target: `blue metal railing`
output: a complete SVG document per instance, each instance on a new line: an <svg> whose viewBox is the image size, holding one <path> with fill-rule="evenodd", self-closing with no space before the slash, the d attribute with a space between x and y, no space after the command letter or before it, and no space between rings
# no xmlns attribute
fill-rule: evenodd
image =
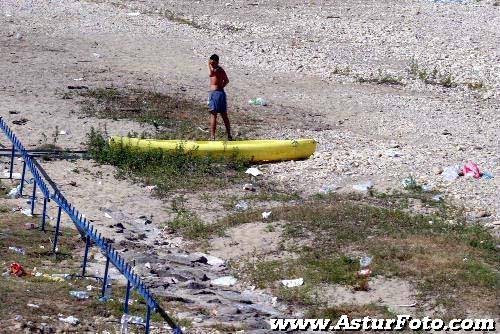
<svg viewBox="0 0 500 334"><path fill-rule="evenodd" d="M89 249L93 244L100 248L106 257L106 263L101 294L104 298L108 284L108 277L109 265L112 264L127 280L127 285L124 306L124 313L128 314L128 306L131 289L135 289L145 300L147 307L145 325L145 333L148 334L150 330L151 311L159 313L172 329L173 334L182 334L182 331L168 315L162 307L156 302L149 289L137 274L135 274L132 268L118 253L112 246L76 208L69 203L58 189L54 187L53 193L51 193L44 180L34 158L29 154L20 141L10 129L0 116L0 127L6 135L12 144L9 174L9 179L13 178L16 151L20 152L23 159L23 167L20 182L20 195L22 195L24 188L27 166L33 177L33 188L31 198L31 214L34 215L37 187L43 195L43 209L41 226L41 230L45 231L47 203L51 201L55 202L58 206L58 210L55 233L52 252L57 253L57 246L60 227L61 216L63 211L69 216L82 236L85 240L85 249L82 270L82 276L85 276Z"/></svg>

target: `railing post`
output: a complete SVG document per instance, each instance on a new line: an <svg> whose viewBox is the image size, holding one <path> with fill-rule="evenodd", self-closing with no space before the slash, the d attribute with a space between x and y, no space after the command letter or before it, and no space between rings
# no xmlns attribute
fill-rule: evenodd
<svg viewBox="0 0 500 334"><path fill-rule="evenodd" d="M101 297L102 299L105 295L105 294L107 287L108 274L110 258L109 257L109 244L106 250L106 263L104 276L102 290Z"/></svg>
<svg viewBox="0 0 500 334"><path fill-rule="evenodd" d="M33 188L31 202L31 215L34 216L35 203L36 197L36 190L37 184L36 186L36 181L34 178L33 183Z"/></svg>
<svg viewBox="0 0 500 334"><path fill-rule="evenodd" d="M13 143L12 148L11 159L10 163L9 174L9 178L12 179L13 175L14 160L15 156L15 146Z"/></svg>
<svg viewBox="0 0 500 334"><path fill-rule="evenodd" d="M131 285L129 280L127 280L127 285L125 298L124 307L124 313L127 314L128 314L129 308L129 301L130 295Z"/></svg>
<svg viewBox="0 0 500 334"><path fill-rule="evenodd" d="M45 196L44 199L43 207L42 224L41 229L44 233L45 232L46 216L47 208L47 204L48 200Z"/></svg>
<svg viewBox="0 0 500 334"><path fill-rule="evenodd" d="M145 334L149 334L150 330L150 324L151 312L151 308L148 303L147 308L146 316L146 320L145 327L146 325Z"/></svg>
<svg viewBox="0 0 500 334"><path fill-rule="evenodd" d="M82 277L85 277L86 271L86 267L88 258L88 254L90 245L90 237L87 233L86 237L86 241L84 257L83 264L82 273Z"/></svg>
<svg viewBox="0 0 500 334"><path fill-rule="evenodd" d="M62 209L59 205L58 210L56 226L55 234L54 238L53 249L53 253L56 253L57 244L59 235L60 222L61 218Z"/></svg>
<svg viewBox="0 0 500 334"><path fill-rule="evenodd" d="M25 179L26 169L26 162L27 161L23 160L23 166L21 180L20 189L19 194L20 192L20 196L23 196L24 183Z"/></svg>

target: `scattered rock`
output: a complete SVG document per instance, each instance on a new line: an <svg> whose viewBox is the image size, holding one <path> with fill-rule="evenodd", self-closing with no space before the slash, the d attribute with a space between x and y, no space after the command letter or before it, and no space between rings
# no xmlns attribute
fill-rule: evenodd
<svg viewBox="0 0 500 334"><path fill-rule="evenodd" d="M21 125L21 126L26 124L29 120L25 118L21 118L23 119L17 120L12 121L12 123L17 125Z"/></svg>
<svg viewBox="0 0 500 334"><path fill-rule="evenodd" d="M474 212L474 218L483 218L491 216L491 213L487 212L489 211L483 210L479 210Z"/></svg>
<svg viewBox="0 0 500 334"><path fill-rule="evenodd" d="M432 169L433 173L433 174L438 175L443 173L443 168L441 167L435 167Z"/></svg>
<svg viewBox="0 0 500 334"><path fill-rule="evenodd" d="M236 284L237 280L237 279L232 276L226 276L211 280L211 283L215 285L226 286L232 286Z"/></svg>

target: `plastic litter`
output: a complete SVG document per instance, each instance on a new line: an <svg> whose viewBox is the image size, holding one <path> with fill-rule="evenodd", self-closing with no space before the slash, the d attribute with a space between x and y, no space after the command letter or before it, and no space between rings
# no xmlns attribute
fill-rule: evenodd
<svg viewBox="0 0 500 334"><path fill-rule="evenodd" d="M415 180L415 179L410 178L406 178L402 180L401 183L404 186L402 187L408 188L406 187L416 186L417 184Z"/></svg>
<svg viewBox="0 0 500 334"><path fill-rule="evenodd" d="M30 307L35 308L39 308L39 305L30 303L28 303L27 306Z"/></svg>
<svg viewBox="0 0 500 334"><path fill-rule="evenodd" d="M25 215L29 217L32 217L31 210L29 209L22 209L20 212Z"/></svg>
<svg viewBox="0 0 500 334"><path fill-rule="evenodd" d="M488 172L483 172L481 176L481 178L488 179L493 179L494 177L494 175Z"/></svg>
<svg viewBox="0 0 500 334"><path fill-rule="evenodd" d="M320 190L320 193L327 194L335 191L341 188L341 187L335 184L326 184L322 186Z"/></svg>
<svg viewBox="0 0 500 334"><path fill-rule="evenodd" d="M146 190L151 193L152 192L158 188L158 186L156 185L149 185L151 186L146 186Z"/></svg>
<svg viewBox="0 0 500 334"><path fill-rule="evenodd" d="M460 169L459 165L456 165L452 166L448 166L444 168L442 175L443 179L447 181L452 181L456 179L460 176L459 173Z"/></svg>
<svg viewBox="0 0 500 334"><path fill-rule="evenodd" d="M8 194L8 197L12 199L16 199L20 197L21 197L21 195L20 191L21 185L19 185L16 187L11 189Z"/></svg>
<svg viewBox="0 0 500 334"><path fill-rule="evenodd" d="M18 180L20 180L22 177L21 173L12 173L12 178ZM6 169L3 173L3 176L7 178L11 177L10 176L10 172L7 170Z"/></svg>
<svg viewBox="0 0 500 334"><path fill-rule="evenodd" d="M237 280L235 277L231 276L224 276L216 279L211 280L211 283L215 285L226 286L233 286L235 283L236 285Z"/></svg>
<svg viewBox="0 0 500 334"><path fill-rule="evenodd" d="M235 206L235 209L239 211L243 211L248 210L249 206L247 202L242 200L243 201L238 202Z"/></svg>
<svg viewBox="0 0 500 334"><path fill-rule="evenodd" d="M409 304L394 305L396 306L394 307L415 307L417 305L416 301L415 303Z"/></svg>
<svg viewBox="0 0 500 334"><path fill-rule="evenodd" d="M266 212L264 212L262 213L262 217L263 219L267 219L271 216L272 212L270 211Z"/></svg>
<svg viewBox="0 0 500 334"><path fill-rule="evenodd" d="M245 173L254 176L262 175L263 174L259 169L255 167L250 167L252 168L248 168Z"/></svg>
<svg viewBox="0 0 500 334"><path fill-rule="evenodd" d="M134 324L140 325L144 325L145 323L143 318L139 316L132 316L127 314L123 314L121 319L122 329L124 324L126 324L125 325L129 323Z"/></svg>
<svg viewBox="0 0 500 334"><path fill-rule="evenodd" d="M390 157L399 157L403 156L403 153L400 151L393 150L389 150L385 152L385 156Z"/></svg>
<svg viewBox="0 0 500 334"><path fill-rule="evenodd" d="M478 179L482 176L481 175L480 171L477 165L472 161L470 161L464 165L462 169L462 172L464 176L469 177L474 177L474 178Z"/></svg>
<svg viewBox="0 0 500 334"><path fill-rule="evenodd" d="M366 277L370 275L373 272L369 269L363 269L359 271L358 270L358 275Z"/></svg>
<svg viewBox="0 0 500 334"><path fill-rule="evenodd" d="M136 316L129 316L129 323L141 325L144 325L145 323L142 317Z"/></svg>
<svg viewBox="0 0 500 334"><path fill-rule="evenodd" d="M373 261L373 257L366 256L361 258L360 257L359 263L361 268L365 268L369 266L372 262Z"/></svg>
<svg viewBox="0 0 500 334"><path fill-rule="evenodd" d="M69 316L65 318L63 317L59 317L59 320L63 322L68 323L72 325L76 325L79 324L80 320L73 316Z"/></svg>
<svg viewBox="0 0 500 334"><path fill-rule="evenodd" d="M245 190L254 191L255 189L253 185L254 184L248 183L246 184L244 184L243 189Z"/></svg>
<svg viewBox="0 0 500 334"><path fill-rule="evenodd" d="M367 256L360 258L359 262L360 264L360 269L355 275L358 282L357 290L365 291L369 290L369 278L372 273L372 271L368 268L371 263L372 263L373 259L372 257Z"/></svg>
<svg viewBox="0 0 500 334"><path fill-rule="evenodd" d="M434 195L431 199L436 202L438 202L444 199L444 195L440 194L436 194L438 195Z"/></svg>
<svg viewBox="0 0 500 334"><path fill-rule="evenodd" d="M72 275L70 274L51 274L50 276L51 278L59 280L59 279L66 280L71 279Z"/></svg>
<svg viewBox="0 0 500 334"><path fill-rule="evenodd" d="M221 266L225 264L225 262L224 260L217 257L205 254L202 255L207 259L207 264L213 266Z"/></svg>
<svg viewBox="0 0 500 334"><path fill-rule="evenodd" d="M120 323L121 323L120 330L120 334L128 334L128 325L129 315L127 314L123 314Z"/></svg>
<svg viewBox="0 0 500 334"><path fill-rule="evenodd" d="M104 302L105 302L111 299L112 297L112 279L108 274L108 278L105 291L103 297L99 298L99 301Z"/></svg>
<svg viewBox="0 0 500 334"><path fill-rule="evenodd" d="M357 191L360 191L365 192L372 188L373 186L373 182L369 181L366 182L361 184L353 185L353 189Z"/></svg>
<svg viewBox="0 0 500 334"><path fill-rule="evenodd" d="M104 213L104 216L107 218L112 219L112 216L110 214L106 213Z"/></svg>
<svg viewBox="0 0 500 334"><path fill-rule="evenodd" d="M265 106L267 105L267 101L262 98L258 97L260 98L254 98L249 100L248 103L252 105L259 106Z"/></svg>
<svg viewBox="0 0 500 334"><path fill-rule="evenodd" d="M12 263L10 266L10 273L15 276L20 277L26 275L27 275L22 265L18 263Z"/></svg>
<svg viewBox="0 0 500 334"><path fill-rule="evenodd" d="M25 250L22 248L12 247L8 247L8 249L19 254L25 255Z"/></svg>
<svg viewBox="0 0 500 334"><path fill-rule="evenodd" d="M79 299L88 299L90 296L88 292L86 291L70 291L69 293L70 295Z"/></svg>
<svg viewBox="0 0 500 334"><path fill-rule="evenodd" d="M433 187L432 185L431 185L426 184L422 185L422 190L426 192L430 191L434 188Z"/></svg>
<svg viewBox="0 0 500 334"><path fill-rule="evenodd" d="M297 278L299 279L285 280L281 280L281 283L285 286L291 288L291 287L295 287L300 286L304 284L304 282L303 278Z"/></svg>

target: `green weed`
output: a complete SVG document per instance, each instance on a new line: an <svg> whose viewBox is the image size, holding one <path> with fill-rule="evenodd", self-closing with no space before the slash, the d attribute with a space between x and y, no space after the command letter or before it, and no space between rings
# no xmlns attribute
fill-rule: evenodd
<svg viewBox="0 0 500 334"><path fill-rule="evenodd" d="M197 156L187 153L180 147L174 151L152 150L143 151L122 145L110 145L101 132L92 129L87 137L87 148L92 158L101 163L107 163L118 167L123 175L127 175L150 184L158 185L157 194L163 196L175 189L197 189L206 188L207 184L213 189L243 180L246 176L243 172L248 165L246 161L240 160L236 157L225 157Z"/></svg>
<svg viewBox="0 0 500 334"><path fill-rule="evenodd" d="M328 195L316 196L302 203L288 204L273 209L271 220L284 222L283 235L283 250L297 255L294 259L248 262L243 271L249 279L261 287L275 287L277 280L304 277L304 289L313 293L321 284L330 283L355 286L355 273L359 268L358 258L349 256L351 252L371 255L374 259L371 268L374 274L389 277L398 277L412 281L419 286L422 298L430 296L449 301L453 308L453 314L463 315L457 299L457 292L472 303L479 303L482 298L481 308L492 309L494 302L487 298L498 287L499 277L497 265L500 260L496 239L483 227L466 223L460 210L441 203L434 215L411 214L399 207L403 205L404 199L427 198L429 194L412 192L405 194L376 194L372 197L361 198L357 195ZM226 224L252 222L255 218L252 213L247 212L227 219Z"/></svg>

